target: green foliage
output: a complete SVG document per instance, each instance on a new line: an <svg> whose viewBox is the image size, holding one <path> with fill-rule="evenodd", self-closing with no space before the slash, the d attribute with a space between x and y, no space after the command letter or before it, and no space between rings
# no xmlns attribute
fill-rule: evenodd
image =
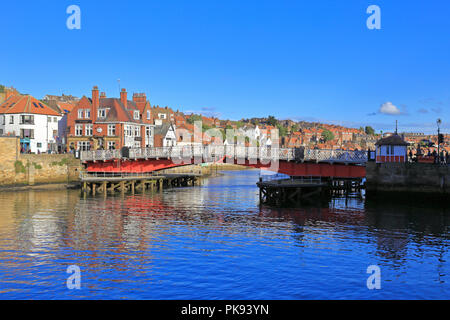
<svg viewBox="0 0 450 320"><path fill-rule="evenodd" d="M34 163L32 163L35 169L38 169L36 170L42 169L42 166L39 164L32 162Z"/></svg>
<svg viewBox="0 0 450 320"><path fill-rule="evenodd" d="M0 93L4 93L5 91L5 86L4 85L0 85Z"/></svg>
<svg viewBox="0 0 450 320"><path fill-rule="evenodd" d="M244 126L244 123L242 121L238 121L237 120L236 125L238 129Z"/></svg>
<svg viewBox="0 0 450 320"><path fill-rule="evenodd" d="M375 130L370 126L366 126L365 129L365 133L369 135L373 135L375 134Z"/></svg>
<svg viewBox="0 0 450 320"><path fill-rule="evenodd" d="M334 134L330 131L326 129L322 132L322 134L321 135L324 141L327 142L335 139Z"/></svg>
<svg viewBox="0 0 450 320"><path fill-rule="evenodd" d="M202 121L202 116L200 115L194 114L190 116L186 121L190 124L194 124L195 121Z"/></svg>
<svg viewBox="0 0 450 320"><path fill-rule="evenodd" d="M279 136L282 137L286 136L287 134L287 128L286 128L283 126L277 123L276 126L278 128L279 132Z"/></svg>
<svg viewBox="0 0 450 320"><path fill-rule="evenodd" d="M55 161L51 163L51 166L63 166L67 164L68 164L69 161L68 158L64 158L59 162Z"/></svg>
<svg viewBox="0 0 450 320"><path fill-rule="evenodd" d="M298 124L295 124L291 126L291 132L296 132L300 129L299 128Z"/></svg>
<svg viewBox="0 0 450 320"><path fill-rule="evenodd" d="M19 161L15 161L14 165L15 169L15 172L18 173L26 173L26 169L22 162L18 160Z"/></svg>
<svg viewBox="0 0 450 320"><path fill-rule="evenodd" d="M273 116L269 115L268 118L267 123L272 126L277 126L278 122L278 120Z"/></svg>
<svg viewBox="0 0 450 320"><path fill-rule="evenodd" d="M204 132L212 128L212 127L206 124L202 123L202 132Z"/></svg>

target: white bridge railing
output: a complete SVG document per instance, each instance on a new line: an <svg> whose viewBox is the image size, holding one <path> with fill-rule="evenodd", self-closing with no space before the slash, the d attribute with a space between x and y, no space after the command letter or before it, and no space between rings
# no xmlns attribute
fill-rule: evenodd
<svg viewBox="0 0 450 320"><path fill-rule="evenodd" d="M241 146L228 146L210 145L205 147L199 146L185 146L142 148L132 148L125 150L106 150L84 151L80 152L80 158L83 162L96 161L104 161L116 159L183 159L184 162L194 160L193 163L197 163L217 161L226 158L253 160L258 160L268 162L276 160L297 161L331 162L344 163L363 163L367 162L367 151L351 151L320 149L292 148L249 147Z"/></svg>

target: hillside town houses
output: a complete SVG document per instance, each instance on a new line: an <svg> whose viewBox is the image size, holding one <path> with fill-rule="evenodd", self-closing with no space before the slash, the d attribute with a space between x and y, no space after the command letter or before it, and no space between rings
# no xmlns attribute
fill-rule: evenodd
<svg viewBox="0 0 450 320"><path fill-rule="evenodd" d="M89 97L76 98L70 95L46 95L41 101L29 95L19 93L15 88L2 86L0 93L0 135L11 135L20 137L21 151L28 153L41 153L46 152L57 153L90 150L111 150L125 147L132 148L184 146L193 146L213 144L222 144L227 145L240 144L269 147L275 145L287 148L296 148L305 147L319 149L350 150L375 150L375 144L380 135L366 133L363 129L349 128L332 124L297 122L290 120L276 120L276 125L267 118L235 121L184 113L167 107L153 106L149 102L145 93L133 93L130 100L126 89L121 89L119 98L108 97L94 85ZM436 135L426 135L418 133L405 133L403 137L415 154L415 145L425 146L432 151L437 141ZM450 151L450 146L446 142L440 149ZM227 130L233 130L233 137L227 136ZM286 129L274 136L275 129ZM201 121L201 128L196 127L195 121ZM385 132L384 137L390 134Z"/></svg>

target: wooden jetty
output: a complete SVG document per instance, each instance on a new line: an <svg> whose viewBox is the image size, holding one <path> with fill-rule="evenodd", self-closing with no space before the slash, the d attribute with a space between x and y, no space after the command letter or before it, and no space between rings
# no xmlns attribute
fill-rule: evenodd
<svg viewBox="0 0 450 320"><path fill-rule="evenodd" d="M198 185L200 181L201 174L197 173L166 173L162 174L154 173L122 173L118 174L108 173L88 173L84 172L80 176L82 191L87 194L93 194L91 195L113 193L119 191L122 193L131 192L131 193L140 192L162 190L166 187L182 187Z"/></svg>
<svg viewBox="0 0 450 320"><path fill-rule="evenodd" d="M261 178L258 183L260 204L265 204L279 206L305 203L309 203L315 200L326 199L334 195L347 195L352 192L359 192L364 188L361 179L330 179L319 177L299 177L281 178L277 175Z"/></svg>

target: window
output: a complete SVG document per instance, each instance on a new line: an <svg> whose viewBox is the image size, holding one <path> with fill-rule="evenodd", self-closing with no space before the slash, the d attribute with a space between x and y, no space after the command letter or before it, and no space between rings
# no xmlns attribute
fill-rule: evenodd
<svg viewBox="0 0 450 320"><path fill-rule="evenodd" d="M139 126L135 126L134 129L134 136L136 137L140 137L140 128Z"/></svg>
<svg viewBox="0 0 450 320"><path fill-rule="evenodd" d="M92 136L93 134L93 125L91 124L87 124L85 127L85 135L88 136Z"/></svg>
<svg viewBox="0 0 450 320"><path fill-rule="evenodd" d="M21 115L20 118L20 124L30 124L34 125L34 116L32 115Z"/></svg>
<svg viewBox="0 0 450 320"><path fill-rule="evenodd" d="M99 109L98 112L98 118L105 118L106 116L106 109Z"/></svg>
<svg viewBox="0 0 450 320"><path fill-rule="evenodd" d="M89 151L91 147L91 145L89 141L79 141L78 144L78 149L81 151Z"/></svg>
<svg viewBox="0 0 450 320"><path fill-rule="evenodd" d="M48 122L51 122L52 120L52 118L50 117L48 117Z"/></svg>
<svg viewBox="0 0 450 320"><path fill-rule="evenodd" d="M90 109L86 109L85 112L85 118L88 119L90 118Z"/></svg>
<svg viewBox="0 0 450 320"><path fill-rule="evenodd" d="M147 110L147 119L150 120L151 118L151 114L150 110Z"/></svg>
<svg viewBox="0 0 450 320"><path fill-rule="evenodd" d="M0 129L0 135L3 135L3 129Z"/></svg>
<svg viewBox="0 0 450 320"><path fill-rule="evenodd" d="M391 155L394 155L394 146L391 146Z"/></svg>
<svg viewBox="0 0 450 320"><path fill-rule="evenodd" d="M146 136L150 137L152 134L151 127L146 127Z"/></svg>
<svg viewBox="0 0 450 320"><path fill-rule="evenodd" d="M5 125L5 120L6 116L2 115L4 116L1 116L2 121L2 125Z"/></svg>
<svg viewBox="0 0 450 320"><path fill-rule="evenodd" d="M114 150L116 147L116 142L112 141L108 141L108 150Z"/></svg>
<svg viewBox="0 0 450 320"><path fill-rule="evenodd" d="M83 134L83 125L78 124L76 125L75 126L75 136L82 136Z"/></svg>
<svg viewBox="0 0 450 320"><path fill-rule="evenodd" d="M134 119L138 120L139 119L140 119L139 111L135 110L134 113Z"/></svg>
<svg viewBox="0 0 450 320"><path fill-rule="evenodd" d="M34 130L32 129L20 129L20 138L22 139L26 138L30 139L34 139Z"/></svg>
<svg viewBox="0 0 450 320"><path fill-rule="evenodd" d="M14 124L14 117L12 114L10 117L10 124Z"/></svg>
<svg viewBox="0 0 450 320"><path fill-rule="evenodd" d="M56 123L58 121L56 116L55 118L54 116L53 121L54 122Z"/></svg>
<svg viewBox="0 0 450 320"><path fill-rule="evenodd" d="M124 132L125 136L132 136L132 127L130 125L126 125L124 129Z"/></svg>
<svg viewBox="0 0 450 320"><path fill-rule="evenodd" d="M42 143L38 142L37 144L37 148L42 148Z"/></svg>
<svg viewBox="0 0 450 320"><path fill-rule="evenodd" d="M58 135L58 130L53 130L53 137L57 137Z"/></svg>
<svg viewBox="0 0 450 320"><path fill-rule="evenodd" d="M83 118L83 111L84 110L80 109L78 111L78 117L79 119Z"/></svg>
<svg viewBox="0 0 450 320"><path fill-rule="evenodd" d="M115 136L116 134L116 126L114 125L108 125L108 136Z"/></svg>
<svg viewBox="0 0 450 320"><path fill-rule="evenodd" d="M159 113L161 114L158 114L159 119L166 119L167 117L167 115L163 113Z"/></svg>

